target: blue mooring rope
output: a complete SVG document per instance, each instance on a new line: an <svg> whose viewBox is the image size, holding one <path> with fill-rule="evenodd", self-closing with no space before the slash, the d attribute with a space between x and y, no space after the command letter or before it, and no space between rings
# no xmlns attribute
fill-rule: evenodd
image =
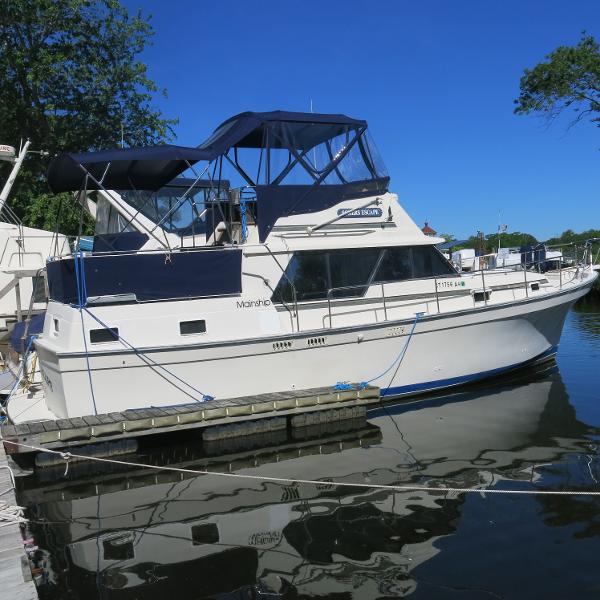
<svg viewBox="0 0 600 600"><path fill-rule="evenodd" d="M95 414L97 414L97 410L90 365L88 349L83 317L83 310L87 313L104 328L111 329L87 308L87 286L85 272L85 255L80 248L75 256L74 262L77 288L77 304L74 305L80 312L88 376ZM161 369L166 373L192 390L202 397L201 400L186 392L180 388L179 389L196 401L203 401L214 400L213 396L205 394L163 366L153 360L124 339L120 334L116 334L117 339L132 350L144 360L156 367Z"/></svg>
<svg viewBox="0 0 600 600"><path fill-rule="evenodd" d="M144 360L148 361L151 365L161 369L170 376L177 380L201 396L202 396L202 401L214 400L214 396L205 394L163 366L152 359L123 338L120 334L116 334L117 339L139 356ZM103 327L110 330L110 327L95 315L86 307L82 308L97 322ZM195 400L200 401L189 394L187 394Z"/></svg>
<svg viewBox="0 0 600 600"><path fill-rule="evenodd" d="M87 310L87 291L84 256L83 250L79 247L74 258L74 263L76 279L77 295L77 304L73 306L79 310L82 329L82 335L84 344L87 370L90 389L94 410L94 414L98 414L91 372L88 348L83 316L83 310Z"/></svg>
<svg viewBox="0 0 600 600"><path fill-rule="evenodd" d="M387 374L390 370L396 366L399 367L403 360L413 335L418 321L422 317L424 313L420 312L415 314L415 318L412 327L405 344L400 352L388 368L378 375L366 381L362 381L356 385L346 382L337 382L332 388L339 391L345 391L357 389L364 389L371 383Z"/></svg>
<svg viewBox="0 0 600 600"><path fill-rule="evenodd" d="M246 243L247 235L248 228L247 224L246 203L246 199L243 198L240 193L239 205L240 207L240 219L242 231L242 243Z"/></svg>

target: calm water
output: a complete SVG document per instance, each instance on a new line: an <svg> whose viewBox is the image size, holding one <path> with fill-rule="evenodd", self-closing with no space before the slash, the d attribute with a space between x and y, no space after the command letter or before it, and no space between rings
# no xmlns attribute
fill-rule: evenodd
<svg viewBox="0 0 600 600"><path fill-rule="evenodd" d="M284 485L218 477L74 465L65 479L62 466L25 481L19 500L28 507L43 598L126 599L262 599L463 598L600 598L600 498L399 492L330 487L327 480L397 484L442 482L457 487L534 488L600 490L600 393L600 305L589 304L570 313L555 368L510 378L448 396L429 398L372 412L367 422L349 423L344 430L307 431L304 439L289 439L284 435L252 441L254 449L230 444L203 448L192 440L178 446L169 445L137 456L141 461L215 470L319 480L319 485Z"/></svg>

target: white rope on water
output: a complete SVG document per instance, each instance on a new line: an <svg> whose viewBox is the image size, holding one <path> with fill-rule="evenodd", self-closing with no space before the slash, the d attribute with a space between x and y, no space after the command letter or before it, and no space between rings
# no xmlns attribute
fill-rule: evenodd
<svg viewBox="0 0 600 600"><path fill-rule="evenodd" d="M368 483L356 483L277 477L271 476L196 470L170 466L162 466L98 457L79 455L61 451L46 449L22 443L10 442L15 445L37 451L61 456L65 461L65 476L68 469L69 460L74 458L99 462L123 465L139 468L167 471L198 475L240 479L289 484L307 484L343 488L360 488L374 490L382 490L404 492L438 492L460 494L488 494L521 495L568 496L600 496L600 490L551 490L533 489L523 490L487 488L469 488L417 485L391 485Z"/></svg>

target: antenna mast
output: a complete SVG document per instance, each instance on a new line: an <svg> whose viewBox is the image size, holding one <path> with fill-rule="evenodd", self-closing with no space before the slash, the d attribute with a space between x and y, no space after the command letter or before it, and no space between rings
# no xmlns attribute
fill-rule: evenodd
<svg viewBox="0 0 600 600"><path fill-rule="evenodd" d="M0 213L4 207L4 206L26 155L31 142L28 138L25 143L21 148L18 157L3 158L3 160L7 160L14 163L10 174L0 194Z"/></svg>

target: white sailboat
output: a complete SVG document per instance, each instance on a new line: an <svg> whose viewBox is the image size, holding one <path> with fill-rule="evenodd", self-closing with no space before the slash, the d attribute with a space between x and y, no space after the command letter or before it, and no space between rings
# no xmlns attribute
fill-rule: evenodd
<svg viewBox="0 0 600 600"><path fill-rule="evenodd" d="M51 256L62 254L67 255L70 251L68 240L64 235L40 229L25 226L7 203L8 198L27 155L33 152L30 148L30 140L26 140L17 151L13 146L0 145L0 160L12 164L12 168L0 192L0 337L7 336L16 325L16 332L11 337L12 351L4 356L6 370L0 374L0 393L10 391L15 380L19 359L18 355L22 350L22 335L31 330L39 323L40 329L47 303L47 297L44 273L47 259ZM26 315L35 320L26 324L22 324Z"/></svg>

